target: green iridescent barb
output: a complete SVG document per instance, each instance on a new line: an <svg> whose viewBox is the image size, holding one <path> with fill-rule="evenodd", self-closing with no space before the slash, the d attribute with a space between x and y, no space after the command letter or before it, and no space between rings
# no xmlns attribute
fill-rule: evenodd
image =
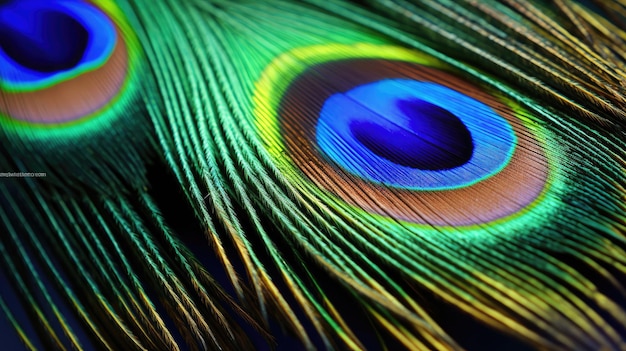
<svg viewBox="0 0 626 351"><path fill-rule="evenodd" d="M0 333L27 349L170 350L288 348L285 334L298 342L294 349L445 350L520 347L553 350L620 350L626 348L626 105L625 93L626 1L386 1L76 0L0 1L0 302L6 325L0 323Z"/></svg>

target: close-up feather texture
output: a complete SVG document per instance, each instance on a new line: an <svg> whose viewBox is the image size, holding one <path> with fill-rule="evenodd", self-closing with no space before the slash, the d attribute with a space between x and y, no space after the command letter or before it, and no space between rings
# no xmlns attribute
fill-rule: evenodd
<svg viewBox="0 0 626 351"><path fill-rule="evenodd" d="M3 350L626 350L626 0L486 0L0 0L0 333Z"/></svg>

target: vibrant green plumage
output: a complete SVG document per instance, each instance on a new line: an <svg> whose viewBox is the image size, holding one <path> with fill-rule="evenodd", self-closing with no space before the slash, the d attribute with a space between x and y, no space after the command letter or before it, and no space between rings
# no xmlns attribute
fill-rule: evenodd
<svg viewBox="0 0 626 351"><path fill-rule="evenodd" d="M0 83L0 172L46 172L42 178L4 176L0 181L0 278L9 286L0 288L0 308L27 349L248 349L273 344L277 323L308 349L460 349L473 346L441 309L447 309L496 335L503 334L537 349L623 349L626 345L626 144L623 84L626 5L622 2L414 1L343 1L95 0L85 5L106 15L114 25L117 49L125 45L127 55L106 72L124 73L124 84L102 83L111 101L84 107L92 111L81 118L47 120L47 108L29 110L18 105L48 106L82 104L95 93L80 84L71 99L47 86L34 85L40 96L24 96ZM330 146L325 146L318 120L333 95L346 93L342 106L367 105L381 94L359 101L360 87L390 79L399 92L420 91L408 102L451 108L474 137L473 168L437 167L438 158L418 160L429 169L393 165L422 157L392 140L419 127L404 119L366 120L361 107L339 109L351 117L346 127L359 142L333 135L342 131L329 111ZM16 74L0 60L0 78L10 80ZM372 157L364 147L372 137L381 145ZM113 60L113 54L100 58L98 70ZM488 121L492 113L502 126L502 132ZM445 183L450 175L464 182ZM73 82L75 75L58 76ZM392 111L404 111L398 102Z"/></svg>

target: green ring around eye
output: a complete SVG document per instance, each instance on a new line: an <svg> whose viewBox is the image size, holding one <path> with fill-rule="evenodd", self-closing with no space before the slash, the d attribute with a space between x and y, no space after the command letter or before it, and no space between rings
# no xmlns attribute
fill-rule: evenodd
<svg viewBox="0 0 626 351"><path fill-rule="evenodd" d="M255 127L265 147L272 158L292 182L343 208L392 225L399 223L438 230L465 228L465 231L481 230L482 225L530 225L529 218L547 218L557 206L556 198L549 194L563 187L563 182L559 181L555 153L559 150L548 141L547 132L534 123L527 112L515 103L492 91L462 79L444 64L434 59L400 47L368 44L345 45L332 44L298 48L276 57L267 67L255 85L254 106ZM446 86L489 106L512 126L517 143L509 164L498 172L467 187L434 191L396 188L373 183L343 170L325 156L315 141L315 128L322 107L330 95L347 91L352 87L378 81L382 79L407 79L430 82ZM531 211L535 216L527 216Z"/></svg>

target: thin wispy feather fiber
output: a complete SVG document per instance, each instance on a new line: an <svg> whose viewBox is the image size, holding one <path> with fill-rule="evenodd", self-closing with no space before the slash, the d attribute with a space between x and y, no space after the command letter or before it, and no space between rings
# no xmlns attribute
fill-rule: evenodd
<svg viewBox="0 0 626 351"><path fill-rule="evenodd" d="M0 334L30 350L251 350L255 349L446 350L476 349L626 350L626 103L625 94L626 1L497 1L307 0L303 1L151 0L0 0L0 307L5 322Z"/></svg>

